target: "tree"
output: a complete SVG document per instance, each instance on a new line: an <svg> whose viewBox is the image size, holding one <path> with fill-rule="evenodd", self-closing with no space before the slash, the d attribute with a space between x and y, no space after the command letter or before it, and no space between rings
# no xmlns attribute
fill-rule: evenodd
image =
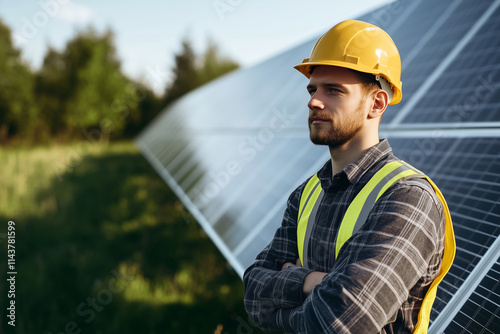
<svg viewBox="0 0 500 334"><path fill-rule="evenodd" d="M40 116L44 121L47 127L47 130L51 136L66 132L68 128L66 122L66 103L67 98L70 94L70 86L66 84L66 63L63 55L52 48L49 48L44 58L43 64L41 68L35 75L35 93L40 110Z"/></svg>
<svg viewBox="0 0 500 334"><path fill-rule="evenodd" d="M0 121L0 142L4 143L9 139L16 135L26 135L35 125L37 110L33 93L34 79L28 66L22 62L19 50L13 46L10 29L0 20Z"/></svg>
<svg viewBox="0 0 500 334"><path fill-rule="evenodd" d="M236 69L239 67L238 63L226 57L220 55L219 49L213 40L209 40L207 48L203 55L202 64L199 75L200 79L200 85L204 84Z"/></svg>
<svg viewBox="0 0 500 334"><path fill-rule="evenodd" d="M65 54L66 62L68 67L69 85L73 88L67 103L66 118L68 125L80 129L86 129L94 127L99 127L105 136L113 131L120 133L125 124L125 120L129 115L130 108L134 108L138 102L129 97L136 93L130 87L127 78L122 73L113 43L113 34L109 31L100 37L94 30L90 29L68 43Z"/></svg>
<svg viewBox="0 0 500 334"><path fill-rule="evenodd" d="M185 39L182 42L182 49L179 53L175 55L175 66L172 68L173 80L167 88L165 94L165 100L164 105L166 105L177 99L186 93L194 89L200 85L197 71L196 60L196 55L189 40Z"/></svg>
<svg viewBox="0 0 500 334"><path fill-rule="evenodd" d="M197 56L189 40L185 38L182 42L182 48L180 52L175 55L175 64L172 69L173 79L166 89L164 96L164 100L163 107L192 90L239 67L237 63L219 54L219 50L216 44L210 40L206 50L203 55Z"/></svg>
<svg viewBox="0 0 500 334"><path fill-rule="evenodd" d="M128 138L133 138L159 113L161 105L160 100L155 94L151 88L140 84L136 85L138 103L136 108L131 110L131 115L127 119L123 135Z"/></svg>
<svg viewBox="0 0 500 334"><path fill-rule="evenodd" d="M70 132L74 135L78 133L85 133L90 130L99 132L99 138L108 138L111 133L120 135L132 110L136 110L138 102L136 87L132 82L123 75L113 42L113 33L109 30L101 35L91 28L81 32L68 42L64 51L60 53L49 48L44 60L43 65L37 76L37 93L43 106L43 113L49 124L52 133Z"/></svg>

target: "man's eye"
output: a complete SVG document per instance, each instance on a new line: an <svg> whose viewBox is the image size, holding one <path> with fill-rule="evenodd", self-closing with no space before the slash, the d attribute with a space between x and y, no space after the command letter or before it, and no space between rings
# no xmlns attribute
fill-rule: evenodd
<svg viewBox="0 0 500 334"><path fill-rule="evenodd" d="M316 89L309 89L308 92L311 97L316 91Z"/></svg>

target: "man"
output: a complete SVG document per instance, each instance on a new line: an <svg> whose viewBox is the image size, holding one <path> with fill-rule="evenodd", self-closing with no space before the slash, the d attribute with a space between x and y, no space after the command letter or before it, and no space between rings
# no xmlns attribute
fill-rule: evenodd
<svg viewBox="0 0 500 334"><path fill-rule="evenodd" d="M398 50L389 35L379 28L364 22L349 20L337 24L318 40L309 58L294 67L308 77L310 139L315 144L328 146L331 158L318 173L298 187L289 197L282 224L271 243L261 252L244 274L246 311L264 331L294 333L425 333L436 287L450 266L454 252L454 241L448 209L441 193L429 179L395 157L387 140L379 140L378 130L381 118L389 104L396 104L401 100L400 61ZM382 178L386 184L377 176L393 164L402 175L392 179L392 175ZM373 189L381 189L377 199L372 195ZM430 301L422 302L428 291ZM364 208L373 196L373 203Z"/></svg>

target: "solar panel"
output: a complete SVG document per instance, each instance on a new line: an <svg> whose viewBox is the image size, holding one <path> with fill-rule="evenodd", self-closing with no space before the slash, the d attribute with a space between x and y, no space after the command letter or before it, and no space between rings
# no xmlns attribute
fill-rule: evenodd
<svg viewBox="0 0 500 334"><path fill-rule="evenodd" d="M381 135L388 138L396 155L424 171L437 183L447 199L453 218L457 242L456 261L440 286L431 316L430 333L499 333L500 307L499 295L500 213L500 21L500 0L482 0L413 1L405 0L393 3L360 18L380 26L389 32L398 46L403 60L403 102L389 107L382 120ZM325 148L312 145L308 138L306 81L291 67L308 55L316 38L258 65L234 72L194 91L167 108L136 140L141 151L189 209L240 276L255 257L269 242L280 224L288 195L308 177L316 172L330 157Z"/></svg>
<svg viewBox="0 0 500 334"><path fill-rule="evenodd" d="M498 259L485 276L479 285L462 308L452 320L448 328L448 332L454 332L485 333L500 333L500 263Z"/></svg>
<svg viewBox="0 0 500 334"><path fill-rule="evenodd" d="M397 135L393 138L389 135L391 144L396 155L423 170L440 186L446 198L452 214L457 244L457 254L452 268L441 284L433 309L432 320L436 317L460 288L495 241L500 233L500 204L498 200L500 196L500 161L498 155L500 151L500 137L463 137L459 138L451 137L436 139L429 137L420 137L410 138Z"/></svg>
<svg viewBox="0 0 500 334"><path fill-rule="evenodd" d="M403 100L393 108L394 112L384 116L383 123L388 123L393 120L393 116L401 117L401 111L419 89L439 67L445 59L477 21L492 2L488 0L476 2L472 6L470 1L418 1L413 5L409 2L395 2L400 4L398 8L402 7L405 9L393 10L381 9L379 15L367 14L362 19L385 28L394 40L400 52L402 64ZM404 21L397 22L398 17L404 17ZM384 21L377 17L387 17ZM416 115L412 110L411 114Z"/></svg>
<svg viewBox="0 0 500 334"><path fill-rule="evenodd" d="M494 113L500 106L500 96L498 92L500 85L500 8L496 6L494 11L482 13L485 17L485 23L479 22L477 32L471 36L457 53L442 74L438 76L426 92L425 95L405 118L404 123L413 124L417 123L494 122L500 122L500 113ZM483 3L478 2L478 8ZM465 35L466 30L460 33Z"/></svg>

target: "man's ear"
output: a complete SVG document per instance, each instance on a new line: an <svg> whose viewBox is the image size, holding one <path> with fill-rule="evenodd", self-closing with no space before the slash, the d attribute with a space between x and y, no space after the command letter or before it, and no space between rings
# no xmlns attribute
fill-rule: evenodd
<svg viewBox="0 0 500 334"><path fill-rule="evenodd" d="M378 90L373 92L372 95L372 104L368 114L368 118L371 119L381 117L388 106L389 100L388 94L384 91L384 90L380 89Z"/></svg>

